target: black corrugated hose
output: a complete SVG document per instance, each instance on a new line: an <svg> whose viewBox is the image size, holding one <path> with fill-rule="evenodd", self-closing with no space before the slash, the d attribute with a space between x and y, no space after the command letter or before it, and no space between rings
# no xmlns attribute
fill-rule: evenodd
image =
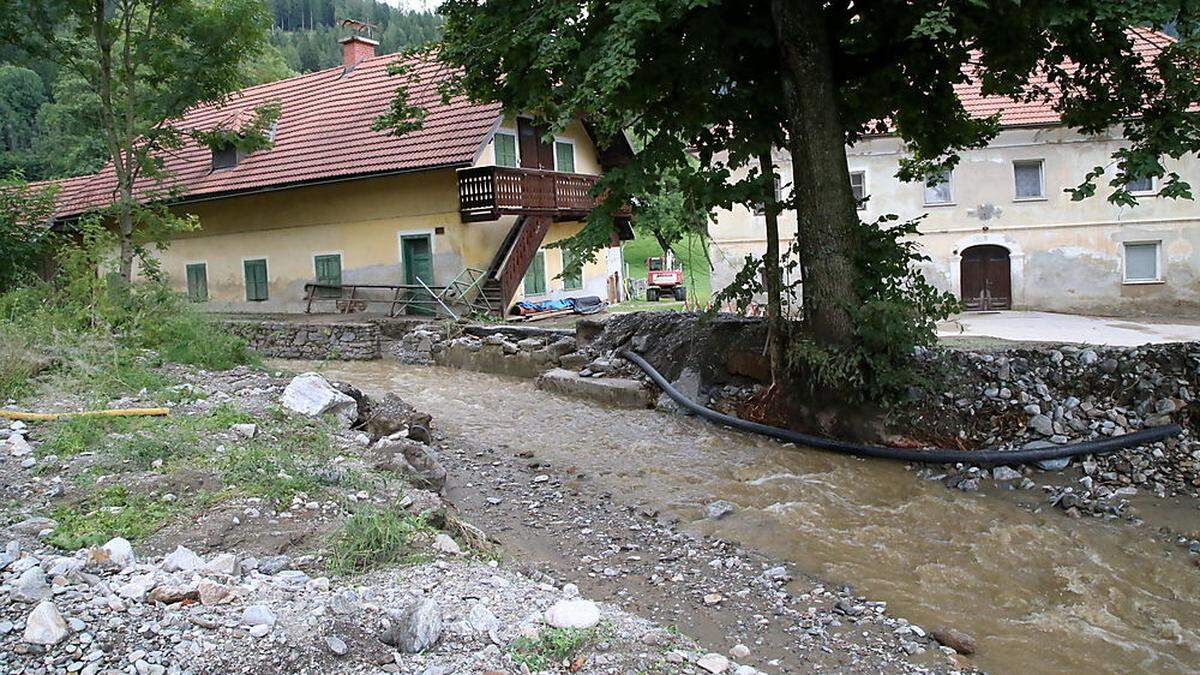
<svg viewBox="0 0 1200 675"><path fill-rule="evenodd" d="M738 429L801 445L855 456L884 458L910 462L937 463L962 463L986 466L1006 464L1023 464L1087 454L1101 454L1148 443L1156 442L1181 433L1183 428L1176 424L1159 426L1117 436L1044 448L1009 450L988 449L969 451L934 448L909 449L867 445L829 439L749 421L714 411L688 399L676 389L643 358L630 350L624 350L621 355L642 369L652 381L677 403L689 411L710 421Z"/></svg>

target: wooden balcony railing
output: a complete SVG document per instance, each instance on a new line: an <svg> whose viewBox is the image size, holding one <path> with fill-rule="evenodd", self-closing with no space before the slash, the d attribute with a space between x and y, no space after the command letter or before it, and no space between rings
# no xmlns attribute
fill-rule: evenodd
<svg viewBox="0 0 1200 675"><path fill-rule="evenodd" d="M534 215L549 216L558 220L584 218L602 200L590 194L599 177L588 175L496 166L486 166L458 170L460 211L463 222L473 222L495 220L503 215ZM626 217L630 215L629 207L625 207L616 215Z"/></svg>

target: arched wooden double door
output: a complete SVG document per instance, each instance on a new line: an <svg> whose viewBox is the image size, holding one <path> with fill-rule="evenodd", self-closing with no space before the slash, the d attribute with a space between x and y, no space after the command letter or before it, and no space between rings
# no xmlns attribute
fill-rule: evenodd
<svg viewBox="0 0 1200 675"><path fill-rule="evenodd" d="M980 245L964 249L961 258L961 298L965 310L972 311L1011 309L1012 304L1010 255L1008 250L999 245Z"/></svg>

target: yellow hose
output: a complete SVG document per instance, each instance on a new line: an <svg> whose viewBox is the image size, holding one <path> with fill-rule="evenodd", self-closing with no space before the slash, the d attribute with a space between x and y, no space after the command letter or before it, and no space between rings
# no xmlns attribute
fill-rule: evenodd
<svg viewBox="0 0 1200 675"><path fill-rule="evenodd" d="M43 413L0 410L0 418L27 421L48 421L66 417L115 416L164 416L169 414L169 408L132 408L130 409L115 409L77 412L51 413Z"/></svg>

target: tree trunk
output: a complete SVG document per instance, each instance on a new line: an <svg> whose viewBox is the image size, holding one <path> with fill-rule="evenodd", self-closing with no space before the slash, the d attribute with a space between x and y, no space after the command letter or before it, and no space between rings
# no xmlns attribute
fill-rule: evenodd
<svg viewBox="0 0 1200 675"><path fill-rule="evenodd" d="M796 210L802 274L804 324L807 335L824 345L847 345L854 337L850 309L858 306L855 266L853 260L853 233L858 223L855 201L849 184L844 132L837 108L829 44L820 3L803 0L771 0L771 8L782 57L784 102L788 128L788 148L793 160L793 204Z"/></svg>
<svg viewBox="0 0 1200 675"><path fill-rule="evenodd" d="M651 231L653 235L663 252L664 260L669 253L672 257L676 257L671 243L657 228L652 228Z"/></svg>
<svg viewBox="0 0 1200 675"><path fill-rule="evenodd" d="M770 190L764 204L764 213L767 243L763 260L767 294L767 323L768 327L767 342L772 378L772 386L779 386L783 383L785 375L785 351L786 339L782 308L781 288L782 284L779 255L779 239L778 216L780 208L774 197L774 190ZM774 181L774 169L770 149L761 154L759 160L760 170L763 175L770 175Z"/></svg>
<svg viewBox="0 0 1200 675"><path fill-rule="evenodd" d="M123 198L119 209L118 218L120 241L119 264L119 272L122 283L129 284L132 280L133 248L133 222L132 195Z"/></svg>

